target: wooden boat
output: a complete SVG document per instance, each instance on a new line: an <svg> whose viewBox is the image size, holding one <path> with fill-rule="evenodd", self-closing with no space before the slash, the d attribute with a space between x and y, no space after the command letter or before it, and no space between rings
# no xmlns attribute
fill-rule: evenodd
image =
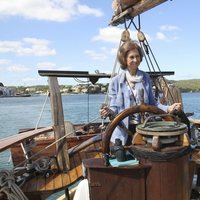
<svg viewBox="0 0 200 200"><path fill-rule="evenodd" d="M111 75L103 74L90 74L85 72L65 71L45 71L43 70L38 73L43 76L48 76L50 85L51 100L53 117L55 125L52 127L40 128L36 130L34 129L26 129L20 130L19 135L0 140L0 150L2 151L10 148L14 167L16 170L16 174L21 176L19 182L23 182L25 171L30 171L30 177L26 178L26 183L22 186L22 190L29 199L40 199L47 197L53 193L67 188L77 181L83 178L82 171L82 160L88 158L102 158L101 148L102 150L102 136L105 130L101 123L77 124L73 125L69 122L64 122L61 94L58 85L58 77L89 77L93 83L100 78L109 78ZM51 164L48 168L43 170L40 172L36 172L28 166L45 158L49 158ZM156 72L150 76L155 77L162 75L172 75L173 72ZM24 149L32 143L34 137L34 141L37 145L32 147L30 151L26 150L24 153ZM59 155L58 150L61 146L66 144L68 145L61 148L65 149L60 152L60 154L67 153L67 157L62 160L66 155ZM65 141L64 144L59 145L55 142L61 138ZM67 168L67 158L70 163L70 169ZM60 129L64 126L65 130ZM108 122L103 125L107 126ZM32 174L38 173L37 176ZM24 156L27 159L24 161ZM17 169L20 169L19 173Z"/></svg>
<svg viewBox="0 0 200 200"><path fill-rule="evenodd" d="M17 95L5 96L1 95L0 98L4 98L17 97L31 97L31 94L15 94Z"/></svg>
<svg viewBox="0 0 200 200"><path fill-rule="evenodd" d="M164 114L163 111L152 106L142 105L131 108L119 114L109 125L105 124L107 128L99 126L102 124L76 125L69 123L65 123L63 115L62 100L57 78L60 77L88 77L93 84L100 78L109 78L111 75L101 74L89 74L88 72L44 71L39 71L40 76L47 76L49 83L52 113L54 126L36 129L25 129L20 131L20 134L0 140L0 152L10 148L14 165L14 172L16 179L12 179L11 188L7 188L7 184L0 197L3 198L13 192L19 184L23 193L19 199L44 199L56 192L64 189L69 200L68 190L69 186L81 179L83 179L82 162L87 170L87 174L85 177L89 179L90 195L90 199L133 199L162 200L166 199L179 200L190 200L192 178L194 173L194 163L189 159L190 153L190 142L187 136L187 128L184 126L184 132L175 135L180 143L171 149L171 144L162 150L160 145L161 141L158 136L152 138L154 149L148 148L148 154L151 154L153 150L156 150L156 157L166 153L167 155L178 154L183 151L183 156L162 162L154 161L136 156L141 163L133 166L117 167L106 166L110 163L107 156L110 154L109 140L116 125L125 117L130 114L137 112L148 112L156 114ZM145 0L141 1L134 1L134 4L130 4L121 12L113 17L110 24L115 25L122 23L122 19L127 19L132 18L166 1L166 0ZM126 148L137 152L144 148L143 139L143 135L138 132L131 147ZM150 74L153 79L159 76L173 74L173 72L167 72L155 71ZM162 173L162 169L166 169L167 173ZM67 137L68 133L73 133L72 136ZM110 187L106 187L109 180ZM37 146L32 142L36 140ZM130 183L131 187L123 187L129 185ZM24 156L26 162L24 166ZM180 168L180 173L176 173ZM10 179L10 174L6 174ZM24 198L23 194L27 195ZM165 137L172 137L168 135Z"/></svg>
<svg viewBox="0 0 200 200"><path fill-rule="evenodd" d="M72 71L39 71L39 74L43 76L48 76L50 85L50 94L53 118L55 124L51 127L39 128L36 130L32 128L20 130L18 135L3 139L0 140L0 152L10 148L15 171L16 175L20 177L19 184L26 179L26 184L23 184L22 189L28 199L42 199L47 197L53 193L65 189L77 181L82 177L82 159L87 158L101 157L99 150L101 146L101 136L105 128L99 123L78 124L74 125L68 121L64 121L61 93L58 83L58 77L85 77L90 79L94 84L100 78L108 78L111 76L107 74L90 74L84 71L80 72ZM48 168L37 171L34 168L35 163L44 162L44 159L47 159ZM26 149L32 144L33 140L37 145L32 147L28 150ZM26 172L31 177L25 177ZM104 123L105 127L108 123ZM23 160L25 156L27 160Z"/></svg>

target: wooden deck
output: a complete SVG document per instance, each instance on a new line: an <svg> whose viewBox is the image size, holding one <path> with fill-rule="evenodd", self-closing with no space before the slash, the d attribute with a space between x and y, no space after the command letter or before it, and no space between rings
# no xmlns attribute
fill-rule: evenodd
<svg viewBox="0 0 200 200"><path fill-rule="evenodd" d="M73 146L68 150L70 162L70 170L64 172L59 170L56 165L50 167L51 171L53 174L48 177L45 177L44 174L45 173L41 174L34 172L31 174L31 178L25 182L25 183L21 188L29 200L36 200L45 199L49 196L54 193L65 189L79 180L83 177L82 164L82 160L92 158L102 158L102 155L99 150L102 146L101 134L91 137L91 136L79 137L72 137L67 139L71 141L70 145ZM11 149L13 161L15 167L19 165L24 159L23 153L20 145L14 145ZM45 151L34 157L33 161L41 157L41 156L56 157L56 151L55 145L46 151ZM33 154L49 145L55 139L50 138L50 140L46 140L46 144L43 139L41 142L37 141L37 146L33 148ZM24 171L23 170L16 173L16 175L23 175ZM0 193L0 199L4 198L3 197L2 193ZM76 145L79 143L81 145ZM92 138L88 139L90 137Z"/></svg>
<svg viewBox="0 0 200 200"><path fill-rule="evenodd" d="M47 178L41 175L38 175L25 183L25 184L22 188L23 191L30 200L33 199L41 199L50 195L58 191L66 189L66 188L74 183L83 177L82 174L82 161L83 159L96 158L100 158L102 157L101 153L92 151L90 151L91 147L93 149L97 149L101 146L101 142L97 142L88 146L88 147L80 151L71 154L70 159L70 167L71 169L67 172L62 172L56 173Z"/></svg>

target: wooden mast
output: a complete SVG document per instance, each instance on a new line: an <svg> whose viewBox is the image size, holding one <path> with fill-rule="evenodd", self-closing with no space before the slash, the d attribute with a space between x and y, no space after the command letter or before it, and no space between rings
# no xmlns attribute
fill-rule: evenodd
<svg viewBox="0 0 200 200"><path fill-rule="evenodd" d="M48 77L50 91L51 105L53 121L54 124L55 140L61 139L60 138L65 136L65 132L64 119L62 102L60 90L58 83L57 77ZM70 169L70 164L68 152L67 144L65 139L62 139L62 140L57 143L56 142L56 147L57 157L59 168L62 171L66 171Z"/></svg>

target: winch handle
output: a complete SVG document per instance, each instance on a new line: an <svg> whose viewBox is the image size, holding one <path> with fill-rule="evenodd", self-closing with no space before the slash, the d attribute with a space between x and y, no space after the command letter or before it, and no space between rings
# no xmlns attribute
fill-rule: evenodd
<svg viewBox="0 0 200 200"><path fill-rule="evenodd" d="M143 128L145 128L147 124L151 118L159 117L163 118L168 116L173 118L175 123L173 124L179 125L180 123L180 122L177 117L171 114L160 114L156 115L151 115L145 119L144 123L140 126Z"/></svg>

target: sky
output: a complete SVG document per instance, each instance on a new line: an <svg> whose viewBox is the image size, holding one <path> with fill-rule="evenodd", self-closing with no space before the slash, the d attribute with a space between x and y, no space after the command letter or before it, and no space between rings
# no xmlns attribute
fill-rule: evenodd
<svg viewBox="0 0 200 200"><path fill-rule="evenodd" d="M125 29L124 24L113 26L109 25L113 15L112 5L112 0L10 0L0 0L0 81L6 86L22 86L43 85L47 85L47 78L39 75L37 70L81 70L93 73L97 70L103 73L111 73L114 65L122 31ZM200 0L172 0L164 3L140 15L141 23L141 29L145 34L158 63L162 71L174 71L176 75L170 76L170 80L200 79L200 68L199 64L200 52L199 48L200 40L199 12L200 4ZM130 26L131 39L136 39L136 31L134 26ZM147 71L148 69L144 60L140 66L142 70ZM70 80L65 84L74 84L74 80ZM137 17L133 20L137 23Z"/></svg>

